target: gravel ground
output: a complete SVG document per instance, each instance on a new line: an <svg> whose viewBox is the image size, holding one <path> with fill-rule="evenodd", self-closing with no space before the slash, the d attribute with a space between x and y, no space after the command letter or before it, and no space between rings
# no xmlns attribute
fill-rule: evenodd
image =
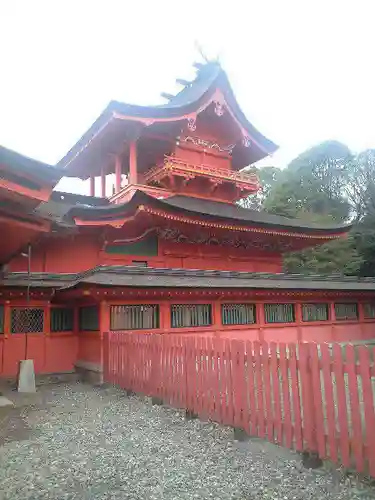
<svg viewBox="0 0 375 500"><path fill-rule="evenodd" d="M0 499L156 499L214 499L227 500L271 499L275 500L304 499L324 500L375 499L375 489L337 471L324 468L316 471L302 469L299 455L259 440L251 440L245 443L233 441L233 433L231 429L214 424L195 420L185 421L183 411L151 405L149 401L136 397L126 397L123 391L111 388L103 389L79 384L43 387L37 404L14 410L7 421L2 422L0 437Z"/></svg>

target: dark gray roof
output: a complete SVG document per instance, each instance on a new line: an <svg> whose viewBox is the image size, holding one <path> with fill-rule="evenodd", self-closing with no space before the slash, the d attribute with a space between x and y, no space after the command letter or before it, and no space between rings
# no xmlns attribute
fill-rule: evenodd
<svg viewBox="0 0 375 500"><path fill-rule="evenodd" d="M18 172L20 174L26 174L31 177L43 182L43 184L54 184L58 182L63 175L63 169L35 160L4 147L0 145L0 163L11 167L14 172Z"/></svg>
<svg viewBox="0 0 375 500"><path fill-rule="evenodd" d="M75 207L87 208L87 207L91 208L109 205L109 200L106 198L101 198L57 191L53 191L50 198L47 202L43 202L32 212L35 214L46 219L53 221L59 225L73 227L75 226L73 222L66 217L70 210Z"/></svg>
<svg viewBox="0 0 375 500"><path fill-rule="evenodd" d="M153 268L130 266L99 266L83 273L69 274L31 273L30 283L32 287L49 287L63 290L86 284L106 286L144 287L163 288L167 287L186 288L226 288L290 290L362 291L375 292L375 278L362 278L333 275L328 276L258 273L185 269ZM0 282L2 286L23 287L28 285L28 273L10 273Z"/></svg>
<svg viewBox="0 0 375 500"><path fill-rule="evenodd" d="M311 224L295 219L291 219L281 216L273 215L263 211L257 211L248 209L227 203L212 201L199 198L180 195L162 199L157 199L141 191L136 191L133 196L128 202L121 204L111 204L107 206L99 207L73 207L69 213L69 217L79 216L87 220L95 220L100 219L104 221L112 219L118 215L132 212L139 206L145 204L161 209L177 212L191 213L194 217L198 215L206 219L228 221L232 222L237 221L243 225L278 228L296 231L296 232L323 233L328 232L345 233L350 229L350 225L321 225Z"/></svg>
<svg viewBox="0 0 375 500"><path fill-rule="evenodd" d="M67 154L59 161L58 165L64 167L95 137L97 133L109 124L114 113L135 117L155 119L172 118L178 118L187 114L197 111L204 100L212 95L216 88L220 89L236 118L259 146L254 144L254 162L276 151L278 146L261 134L247 119L238 104L225 72L217 62L209 62L201 67L198 71L195 80L188 85L167 103L162 105L144 106L124 103L112 100L98 118ZM234 149L234 161L236 155Z"/></svg>

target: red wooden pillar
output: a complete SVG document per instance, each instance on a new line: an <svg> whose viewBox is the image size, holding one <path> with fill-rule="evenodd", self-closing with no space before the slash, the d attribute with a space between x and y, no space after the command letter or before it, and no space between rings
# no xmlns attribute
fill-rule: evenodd
<svg viewBox="0 0 375 500"><path fill-rule="evenodd" d="M336 317L335 310L334 301L329 304L330 309L329 312L329 317L331 324L331 339L329 340L334 340L335 338L335 327Z"/></svg>
<svg viewBox="0 0 375 500"><path fill-rule="evenodd" d="M47 336L49 336L51 332L51 324L50 326L51 320L51 309L50 302L48 302L46 308L45 307L44 324L44 334Z"/></svg>
<svg viewBox="0 0 375 500"><path fill-rule="evenodd" d="M90 196L95 196L95 176L93 175L91 176L90 177Z"/></svg>
<svg viewBox="0 0 375 500"><path fill-rule="evenodd" d="M106 179L105 170L104 166L102 166L101 171L101 197L106 197Z"/></svg>
<svg viewBox="0 0 375 500"><path fill-rule="evenodd" d="M297 326L297 341L300 342L301 342L302 338L302 304L300 303L295 303L295 319Z"/></svg>
<svg viewBox="0 0 375 500"><path fill-rule="evenodd" d="M129 184L137 184L137 148L136 141L132 141L129 146Z"/></svg>
<svg viewBox="0 0 375 500"><path fill-rule="evenodd" d="M121 181L122 165L121 158L118 154L115 158L115 194L119 192L121 189Z"/></svg>
<svg viewBox="0 0 375 500"><path fill-rule="evenodd" d="M11 312L10 301L6 301L4 305L4 323L3 327L4 333L4 338L7 338L11 332Z"/></svg>
<svg viewBox="0 0 375 500"><path fill-rule="evenodd" d="M265 341L264 340L264 334L265 318L264 303L259 301L256 305L256 310L257 322L259 326L259 336L258 340L261 342Z"/></svg>
<svg viewBox="0 0 375 500"><path fill-rule="evenodd" d="M160 329L164 331L164 332L168 331L168 333L171 329L171 321L170 302L168 301L163 301L159 303L160 319Z"/></svg>
<svg viewBox="0 0 375 500"><path fill-rule="evenodd" d="M221 302L220 300L216 300L212 305L212 311L213 315L212 319L213 321L214 335L219 333L222 328L221 307Z"/></svg>
<svg viewBox="0 0 375 500"><path fill-rule="evenodd" d="M106 337L105 332L108 338L110 327L110 315L109 306L106 301L101 301L99 305L99 327L100 333L99 331L100 337L100 364L103 371L105 366L109 361L104 359L104 355L107 355L107 351L105 354L104 343ZM103 381L103 372L101 378Z"/></svg>
<svg viewBox="0 0 375 500"><path fill-rule="evenodd" d="M76 335L78 335L80 329L79 320L79 307L77 306L75 306L73 312L73 333Z"/></svg>

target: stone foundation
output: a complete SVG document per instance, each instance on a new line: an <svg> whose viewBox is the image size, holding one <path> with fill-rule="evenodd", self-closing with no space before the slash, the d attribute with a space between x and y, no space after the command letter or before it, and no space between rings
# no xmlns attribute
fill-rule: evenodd
<svg viewBox="0 0 375 500"><path fill-rule="evenodd" d="M77 361L75 364L75 369L78 374L81 381L95 385L101 385L104 383L103 376L103 370L101 365L97 363L93 363L84 361Z"/></svg>

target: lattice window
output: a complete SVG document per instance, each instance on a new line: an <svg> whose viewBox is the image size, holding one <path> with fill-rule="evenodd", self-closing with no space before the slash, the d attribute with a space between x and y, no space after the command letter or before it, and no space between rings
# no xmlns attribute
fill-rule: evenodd
<svg viewBox="0 0 375 500"><path fill-rule="evenodd" d="M51 308L51 313L50 328L51 332L73 331L74 317L74 312L72 308Z"/></svg>
<svg viewBox="0 0 375 500"><path fill-rule="evenodd" d="M111 306L111 314L110 318L111 330L127 330L150 329L155 329L159 328L159 305L120 305L120 306Z"/></svg>
<svg viewBox="0 0 375 500"><path fill-rule="evenodd" d="M222 324L225 325L233 325L254 324L256 321L256 309L254 304L245 304L222 304L221 308Z"/></svg>
<svg viewBox="0 0 375 500"><path fill-rule="evenodd" d="M335 315L337 320L354 320L358 319L358 304L356 303L335 303L334 307L335 309Z"/></svg>
<svg viewBox="0 0 375 500"><path fill-rule="evenodd" d="M324 303L307 303L302 305L302 320L306 322L313 321L324 321L328 320L329 316L329 312L328 304Z"/></svg>
<svg viewBox="0 0 375 500"><path fill-rule="evenodd" d="M210 304L187 304L189 305L181 304L171 305L171 324L172 328L190 327L207 326L212 325L212 312Z"/></svg>
<svg viewBox="0 0 375 500"><path fill-rule="evenodd" d="M265 323L287 323L294 322L295 320L294 304L288 303L280 303L276 304L264 304L265 316Z"/></svg>
<svg viewBox="0 0 375 500"><path fill-rule="evenodd" d="M364 315L365 319L374 319L375 317L375 303L364 303Z"/></svg>
<svg viewBox="0 0 375 500"><path fill-rule="evenodd" d="M4 333L4 306L2 305L0 305L0 333Z"/></svg>
<svg viewBox="0 0 375 500"><path fill-rule="evenodd" d="M43 332L44 326L44 310L40 308L20 308L16 307L11 309L11 333L32 333Z"/></svg>
<svg viewBox="0 0 375 500"><path fill-rule="evenodd" d="M84 306L79 308L79 329L82 331L95 331L99 330L99 314L97 306Z"/></svg>

